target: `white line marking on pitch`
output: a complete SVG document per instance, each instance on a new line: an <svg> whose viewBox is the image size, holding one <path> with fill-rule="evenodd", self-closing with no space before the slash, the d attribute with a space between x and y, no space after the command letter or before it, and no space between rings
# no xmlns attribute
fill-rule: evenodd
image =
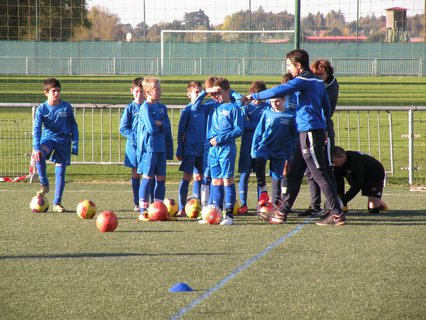
<svg viewBox="0 0 426 320"><path fill-rule="evenodd" d="M286 234L259 253L255 256L246 261L245 263L239 266L233 271L229 274L223 278L214 286L209 289L203 294L198 298L189 303L188 305L181 309L169 319L175 320L179 319L185 315L189 311L198 305L212 294L220 289L227 283L264 256L272 250L283 243L294 235L298 232L307 224L313 220L313 218L310 218L294 228L293 230Z"/></svg>

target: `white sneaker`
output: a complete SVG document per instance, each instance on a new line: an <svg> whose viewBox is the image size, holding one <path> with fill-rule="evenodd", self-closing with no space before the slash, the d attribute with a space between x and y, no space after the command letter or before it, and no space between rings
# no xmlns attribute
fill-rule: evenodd
<svg viewBox="0 0 426 320"><path fill-rule="evenodd" d="M201 219L197 221L199 222L197 223L202 224L208 224L206 220L202 219Z"/></svg>
<svg viewBox="0 0 426 320"><path fill-rule="evenodd" d="M220 223L220 225L233 225L234 223L234 219L230 217L227 215L225 215L225 216Z"/></svg>

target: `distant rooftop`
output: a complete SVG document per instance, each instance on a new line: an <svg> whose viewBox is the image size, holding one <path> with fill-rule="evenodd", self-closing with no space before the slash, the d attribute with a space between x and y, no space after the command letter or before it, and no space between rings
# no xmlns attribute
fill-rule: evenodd
<svg viewBox="0 0 426 320"><path fill-rule="evenodd" d="M393 8L384 9L387 11L405 11L409 10L407 8L397 7L391 7Z"/></svg>

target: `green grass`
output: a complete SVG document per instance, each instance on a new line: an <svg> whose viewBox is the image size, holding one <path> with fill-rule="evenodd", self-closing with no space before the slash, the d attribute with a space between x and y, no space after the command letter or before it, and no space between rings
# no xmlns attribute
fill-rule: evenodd
<svg viewBox="0 0 426 320"><path fill-rule="evenodd" d="M394 105L399 106L426 105L426 94L424 88L426 84L426 77L338 77L340 88L339 105L364 105L379 106ZM131 98L129 90L133 78L140 75L133 76L58 76L62 83L64 100L76 103L126 104ZM45 77L39 76L0 76L0 102L32 102L37 103L45 100L41 88ZM161 77L163 93L162 101L167 104L187 104L188 100L186 96L186 86L189 81L195 80L204 81L209 75L193 75L189 76L167 76ZM227 76L233 88L243 94L248 94L250 83L255 80L264 80L270 88L280 83L280 77L274 76Z"/></svg>
<svg viewBox="0 0 426 320"><path fill-rule="evenodd" d="M99 210L113 210L119 215L119 226L115 232L103 234L97 231L94 220L82 220L72 213L31 214L28 205L38 185L24 184L0 184L0 200L5 205L0 220L2 228L0 240L0 308L3 319L167 319L212 288L228 275L235 273L235 277L184 315L186 319L423 319L426 311L423 301L426 295L425 272L426 257L424 252L426 216L424 193L409 193L405 188L391 187L385 189L384 199L392 209L389 214L371 215L365 212L366 198L358 196L351 202L347 225L339 228L318 226L307 224L291 237L277 246L240 273L234 271L305 221L292 214L287 224L278 226L269 225L258 220L253 213L236 218L236 225L230 227L202 226L187 219L162 223L138 223L135 214L131 212L131 189L129 183L68 183L65 191L63 204L72 211L79 201L87 197L95 201ZM196 290L190 293L169 293L168 289L178 282L186 282ZM295 205L295 209L304 209L308 202L307 191L304 187ZM177 183L167 185L167 196L176 197Z"/></svg>

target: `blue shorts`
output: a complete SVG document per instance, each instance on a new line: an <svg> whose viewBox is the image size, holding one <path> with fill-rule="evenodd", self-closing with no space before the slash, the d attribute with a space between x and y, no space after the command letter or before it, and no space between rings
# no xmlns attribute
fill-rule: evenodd
<svg viewBox="0 0 426 320"><path fill-rule="evenodd" d="M166 176L166 152L144 152L141 156L140 160L138 164L138 173L148 177L159 176Z"/></svg>
<svg viewBox="0 0 426 320"><path fill-rule="evenodd" d="M138 166L138 158L136 150L138 148L132 144L128 142L127 144L126 142L126 148L125 155L124 166L132 168L137 168Z"/></svg>
<svg viewBox="0 0 426 320"><path fill-rule="evenodd" d="M236 147L235 143L233 144L228 144L223 146L219 146L211 147L209 151L209 165L211 173L211 177L215 179L222 178L230 178L234 177L235 166L236 152Z"/></svg>
<svg viewBox="0 0 426 320"><path fill-rule="evenodd" d="M251 173L254 169L254 160L251 156L250 151L249 153L245 152L240 152L240 154L238 166L238 172L241 173Z"/></svg>
<svg viewBox="0 0 426 320"><path fill-rule="evenodd" d="M198 157L194 156L187 156L183 158L179 168L179 170L184 172L185 173L190 174L195 173L202 172L203 168L203 158L202 156Z"/></svg>
<svg viewBox="0 0 426 320"><path fill-rule="evenodd" d="M284 158L275 158L270 155L267 151L257 151L256 156L258 158L263 158L270 161L270 176L274 179L278 180L282 179L283 176L283 172L286 159Z"/></svg>
<svg viewBox="0 0 426 320"><path fill-rule="evenodd" d="M40 145L46 146L48 150L49 148L49 152L46 156L46 160L50 159L52 162L57 163L61 163L66 165L70 165L71 155L71 141L67 143L57 143L51 140L41 138ZM41 150L43 150L44 151L42 147Z"/></svg>

